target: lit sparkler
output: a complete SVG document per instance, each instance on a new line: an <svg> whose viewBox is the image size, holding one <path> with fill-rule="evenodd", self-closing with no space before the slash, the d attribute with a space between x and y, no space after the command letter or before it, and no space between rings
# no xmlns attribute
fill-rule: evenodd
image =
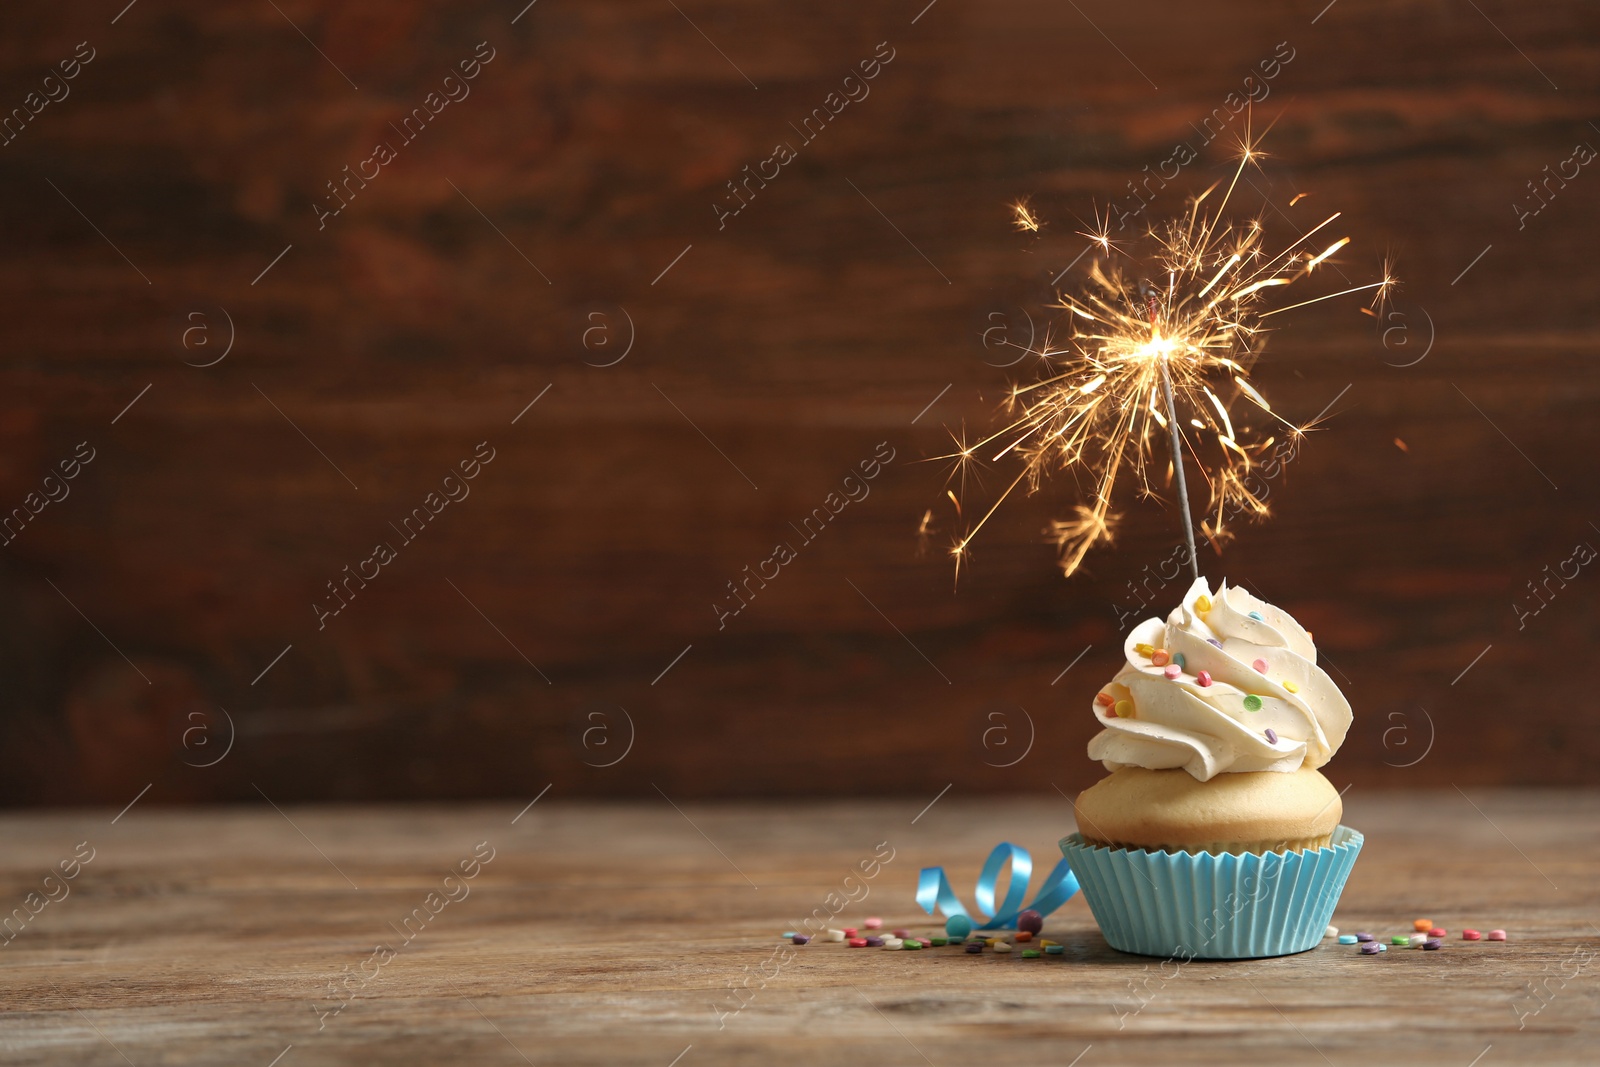
<svg viewBox="0 0 1600 1067"><path fill-rule="evenodd" d="M1267 293L1310 276L1350 241L1345 236L1315 253L1310 242L1340 216L1335 213L1275 251L1268 243L1262 217L1235 224L1223 218L1244 169L1262 155L1246 137L1237 168L1213 214L1201 210L1220 182L1190 201L1186 214L1149 230L1149 254L1141 259L1112 244L1108 217L1085 236L1100 246L1082 294L1058 296L1069 336L1065 347L1053 347L1049 337L1031 353L1045 366L1040 381L1012 387L1005 409L1013 417L998 431L970 443L957 436L952 475L964 486L973 464L1017 456L1023 468L951 549L958 571L972 540L1008 496L1021 485L1034 493L1050 473L1082 469L1092 474L1093 493L1071 519L1050 524L1064 575L1074 574L1091 548L1114 534L1113 495L1123 474L1130 471L1142 494L1156 498L1155 483L1174 482L1195 576L1199 575L1185 479L1185 452L1210 490L1201 532L1218 547L1230 536L1232 516L1265 517L1268 504L1250 485L1250 473L1277 439L1229 410L1240 395L1249 402L1249 415L1263 415L1297 438L1311 428L1284 421L1248 379L1265 341L1264 319L1296 308L1369 290L1377 307L1395 283L1386 266L1381 280L1278 307L1266 307ZM1024 201L1013 206L1017 229L1036 232L1042 222ZM1157 443L1166 437L1170 451L1163 469L1157 469Z"/></svg>

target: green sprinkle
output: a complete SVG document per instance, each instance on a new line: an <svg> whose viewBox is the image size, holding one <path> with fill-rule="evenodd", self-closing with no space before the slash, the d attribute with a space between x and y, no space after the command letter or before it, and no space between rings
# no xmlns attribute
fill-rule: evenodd
<svg viewBox="0 0 1600 1067"><path fill-rule="evenodd" d="M1038 958L1042 955L1038 950L1028 949L1021 952L1021 957L1027 959Z"/></svg>
<svg viewBox="0 0 1600 1067"><path fill-rule="evenodd" d="M1262 706L1262 701L1260 697L1251 693L1243 698L1243 705L1246 711L1255 712L1260 710Z"/></svg>
<svg viewBox="0 0 1600 1067"><path fill-rule="evenodd" d="M920 942L911 938L905 939L902 947L906 950L919 950L923 947Z"/></svg>
<svg viewBox="0 0 1600 1067"><path fill-rule="evenodd" d="M1059 955L1064 953L1064 946L1058 944L1046 946L1044 950L1046 954Z"/></svg>
<svg viewBox="0 0 1600 1067"><path fill-rule="evenodd" d="M1401 935L1396 935L1391 937L1391 945L1408 946L1410 942L1409 937Z"/></svg>
<svg viewBox="0 0 1600 1067"><path fill-rule="evenodd" d="M935 937L930 939L932 947L941 947L946 946L949 942L948 938L939 937Z"/></svg>

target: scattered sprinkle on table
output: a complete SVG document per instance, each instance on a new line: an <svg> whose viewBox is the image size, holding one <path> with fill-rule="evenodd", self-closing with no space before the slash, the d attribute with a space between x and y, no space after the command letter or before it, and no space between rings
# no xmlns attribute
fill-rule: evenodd
<svg viewBox="0 0 1600 1067"><path fill-rule="evenodd" d="M1437 950L1441 948L1443 941L1438 938L1428 938L1421 946L1426 950Z"/></svg>
<svg viewBox="0 0 1600 1067"><path fill-rule="evenodd" d="M992 946L993 951L997 953L1008 953L1012 951L1012 946L1009 942L1003 941L996 941Z"/></svg>
<svg viewBox="0 0 1600 1067"><path fill-rule="evenodd" d="M1369 941L1361 944L1359 950L1361 954L1373 955L1383 951L1384 947L1380 943L1373 941Z"/></svg>
<svg viewBox="0 0 1600 1067"><path fill-rule="evenodd" d="M803 945L808 944L811 939L810 935L795 933L797 934L792 935L792 942L797 945Z"/></svg>
<svg viewBox="0 0 1600 1067"><path fill-rule="evenodd" d="M890 936L882 939L882 948L886 949L900 949L903 944L902 939Z"/></svg>
<svg viewBox="0 0 1600 1067"><path fill-rule="evenodd" d="M1413 927L1418 931L1426 931L1432 929L1434 925L1432 919L1420 918L1413 921Z"/></svg>
<svg viewBox="0 0 1600 1067"><path fill-rule="evenodd" d="M1391 943L1400 946L1406 946L1411 944L1411 938L1407 935L1396 935L1391 938Z"/></svg>
<svg viewBox="0 0 1600 1067"><path fill-rule="evenodd" d="M863 924L866 929L880 929L883 925L883 920L879 917L874 916L866 919Z"/></svg>
<svg viewBox="0 0 1600 1067"><path fill-rule="evenodd" d="M1059 955L1064 954L1064 946L1055 943L1045 944L1044 950L1046 954Z"/></svg>
<svg viewBox="0 0 1600 1067"><path fill-rule="evenodd" d="M831 942L842 942L846 940L846 934L844 930L835 928L829 928L826 932L827 940Z"/></svg>
<svg viewBox="0 0 1600 1067"><path fill-rule="evenodd" d="M966 944L965 951L969 954L981 954L984 947L983 943L979 941L974 941Z"/></svg>
<svg viewBox="0 0 1600 1067"><path fill-rule="evenodd" d="M1499 929L1490 931L1487 935L1487 940L1492 941L1507 941L1506 931Z"/></svg>
<svg viewBox="0 0 1600 1067"><path fill-rule="evenodd" d="M1342 934L1338 936L1338 943L1346 945L1355 944L1359 941L1356 936L1351 934Z"/></svg>
<svg viewBox="0 0 1600 1067"><path fill-rule="evenodd" d="M942 937L935 937L928 940L932 947L942 947L949 944L949 939Z"/></svg>
<svg viewBox="0 0 1600 1067"><path fill-rule="evenodd" d="M795 936L796 931L787 931L782 934L781 937L786 940L791 939Z"/></svg>
<svg viewBox="0 0 1600 1067"><path fill-rule="evenodd" d="M1355 936L1357 941L1365 943L1374 941L1374 935L1367 932L1358 932Z"/></svg>
<svg viewBox="0 0 1600 1067"><path fill-rule="evenodd" d="M1412 948L1420 948L1429 938L1424 934L1418 933L1410 936L1409 943Z"/></svg>
<svg viewBox="0 0 1600 1067"><path fill-rule="evenodd" d="M1473 941L1480 940L1482 936L1480 932L1474 929L1467 928L1463 930L1461 935L1463 940L1471 940Z"/></svg>
<svg viewBox="0 0 1600 1067"><path fill-rule="evenodd" d="M866 947L883 947L886 939L876 936L871 936L864 939Z"/></svg>
<svg viewBox="0 0 1600 1067"><path fill-rule="evenodd" d="M920 950L924 947L920 941L916 939L905 939L902 943L903 950Z"/></svg>
<svg viewBox="0 0 1600 1067"><path fill-rule="evenodd" d="M1447 936L1447 930L1441 927L1435 927L1427 931L1429 936L1433 938L1442 938Z"/></svg>
<svg viewBox="0 0 1600 1067"><path fill-rule="evenodd" d="M1041 952L1036 949L1028 949L1021 952L1021 958L1027 959L1038 958L1041 956Z"/></svg>
<svg viewBox="0 0 1600 1067"><path fill-rule="evenodd" d="M901 928L897 928L892 931L892 936L902 939L911 936L909 930Z"/></svg>
<svg viewBox="0 0 1600 1067"><path fill-rule="evenodd" d="M848 945L853 948L859 948L868 947L869 942L867 938L853 937L847 940Z"/></svg>

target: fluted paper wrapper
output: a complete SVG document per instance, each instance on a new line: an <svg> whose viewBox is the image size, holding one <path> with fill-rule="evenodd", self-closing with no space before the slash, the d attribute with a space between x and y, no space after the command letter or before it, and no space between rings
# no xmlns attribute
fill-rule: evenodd
<svg viewBox="0 0 1600 1067"><path fill-rule="evenodd" d="M1334 832L1328 847L1313 850L1242 855L1117 849L1087 845L1077 832L1059 842L1098 924L1110 946L1125 952L1162 957L1218 959L1243 959L1286 955L1311 949L1320 942L1364 840L1361 833L1341 824Z"/></svg>

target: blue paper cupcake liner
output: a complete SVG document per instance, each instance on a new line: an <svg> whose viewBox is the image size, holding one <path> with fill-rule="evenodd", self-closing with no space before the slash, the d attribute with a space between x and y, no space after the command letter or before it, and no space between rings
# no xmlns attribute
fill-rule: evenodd
<svg viewBox="0 0 1600 1067"><path fill-rule="evenodd" d="M1088 845L1077 832L1059 842L1098 924L1110 946L1124 952L1181 959L1247 959L1300 953L1316 946L1321 940L1364 840L1361 833L1343 825L1335 829L1328 847L1314 850L1241 855L1130 850Z"/></svg>

